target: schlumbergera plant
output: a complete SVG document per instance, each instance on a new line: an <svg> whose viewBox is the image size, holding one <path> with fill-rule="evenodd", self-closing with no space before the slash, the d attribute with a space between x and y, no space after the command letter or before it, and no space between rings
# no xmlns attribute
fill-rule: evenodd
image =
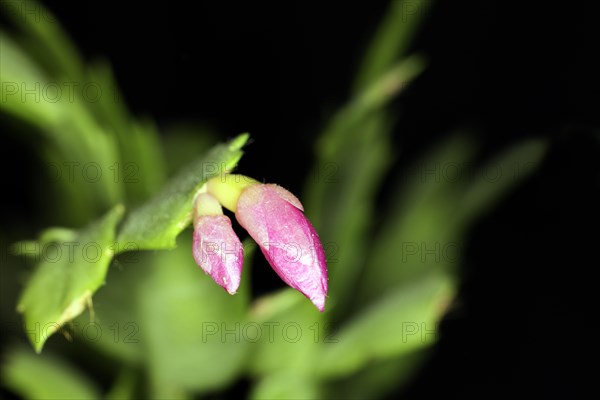
<svg viewBox="0 0 600 400"><path fill-rule="evenodd" d="M239 287L243 260L243 245L234 232L229 218L223 214L221 205L235 213L236 218L257 243L268 261L275 271L287 284L301 292L314 303L319 310L323 312L328 284L325 256L322 245L314 228L303 213L303 206L293 194L280 186L273 184L262 184L251 178L241 175L228 175L210 179L202 188L195 199L194 216L194 257L198 265L229 293L234 294Z"/></svg>
<svg viewBox="0 0 600 400"><path fill-rule="evenodd" d="M185 168L147 202L136 208L122 221L126 210L123 204L117 204L101 218L81 229L51 228L44 231L37 241L22 241L12 246L16 253L35 257L39 264L20 297L17 308L24 315L25 329L35 349L39 352L51 334L59 330L87 307L92 305L92 296L104 282L110 263L118 254L133 250L175 248L177 237L192 221L194 197L210 177L224 174L231 171L242 156L241 149L248 140L248 134L242 134L229 143L216 146L207 154L199 158ZM59 251L69 251L72 256L53 259L39 254L48 244L54 244ZM86 252L73 252L73 245L81 245L95 248L98 255L90 257Z"/></svg>
<svg viewBox="0 0 600 400"><path fill-rule="evenodd" d="M255 241L276 273L290 286L305 295L322 312L324 308L328 285L326 258L318 234L303 213L303 206L297 197L279 185L261 183L247 176L229 173L241 156L241 148L248 139L248 134L242 134L227 146L217 146L209 156L208 160L228 160L218 164L205 159L188 167L152 200L133 212L125 222L115 243L123 242L136 244L135 249L173 247L176 236L191 222L194 228L192 253L197 264L230 294L235 294L240 284L244 254L243 244L233 231L230 218L223 214L222 206L235 213L236 219ZM55 293L56 301L41 300L39 292L55 285L51 280L58 268L52 263L40 266L21 297L17 310L25 314L26 331L34 335L29 338L39 352L50 334L57 331L91 304L91 295L101 285L111 258L118 253L130 249L110 246L110 239L105 242L106 249L102 258L81 264L70 262L63 267L77 269L65 273L67 277L76 272L73 282L64 294L60 289ZM38 241L43 244L66 238L97 237L99 229L115 229L124 212L124 206L118 205L98 224L92 226L80 234L64 229L46 231ZM15 247L16 252L26 254L31 242L19 242ZM37 332L41 321L45 328L43 337L38 337Z"/></svg>
<svg viewBox="0 0 600 400"><path fill-rule="evenodd" d="M221 392L241 380L251 380L250 398L382 398L406 383L428 358L437 337L437 324L456 295L461 257L430 257L426 252L441 244L464 245L470 225L539 164L546 144L537 140L518 143L490 160L482 158L475 140L464 133L455 134L416 158L411 174L393 169L397 159L392 140L396 120L403 118L393 101L427 69L424 55L411 53L411 41L432 1L404 0L392 2L358 66L348 100L330 117L315 140L314 161L300 199L282 187L234 173L250 135L243 134L220 144L217 134L200 123L156 127L152 119L133 116L124 102L107 61L86 62L48 11L34 1L3 1L12 29L0 28L1 122L15 120L6 130L17 135L47 167L32 179L33 197L43 200L27 234L15 229L7 235L12 251L2 264L3 294L17 307L0 307L2 325L19 326L15 342L28 340L37 354L24 344L2 349L2 386L23 398L191 398ZM249 274L256 247L289 287L260 295L251 292ZM56 179L47 185L34 181L57 170L68 176L62 165L95 165L116 178L91 182ZM493 183L476 174L472 179L430 179L428 170L476 164L484 171L501 169L502 173ZM92 83L106 94L91 102L78 90L67 100L56 88L84 87ZM242 244L234 230L237 223L252 237ZM53 95L30 100L37 87ZM79 368L83 358L94 361L93 368ZM34 260L34 266L24 262L22 255ZM69 339L75 351L64 351ZM384 182L387 195L379 204ZM40 226L49 226L31 240ZM101 391L109 380L110 392ZM48 255L49 248L62 256Z"/></svg>

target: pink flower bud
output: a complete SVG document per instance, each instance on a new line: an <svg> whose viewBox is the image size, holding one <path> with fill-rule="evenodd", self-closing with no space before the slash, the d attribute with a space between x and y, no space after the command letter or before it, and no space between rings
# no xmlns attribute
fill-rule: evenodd
<svg viewBox="0 0 600 400"><path fill-rule="evenodd" d="M239 239L233 230L230 219L222 213L222 208L216 199L208 193L202 193L197 196L194 217L193 254L196 263L218 284L231 294L236 292L240 283L243 260L243 248Z"/></svg>
<svg viewBox="0 0 600 400"><path fill-rule="evenodd" d="M323 312L328 286L328 280L325 255L319 238L313 226L304 215L301 203L293 194L277 185L271 184L256 184L243 189L237 203L236 218L258 244L266 258L277 274L289 285L298 290L311 300L319 310Z"/></svg>

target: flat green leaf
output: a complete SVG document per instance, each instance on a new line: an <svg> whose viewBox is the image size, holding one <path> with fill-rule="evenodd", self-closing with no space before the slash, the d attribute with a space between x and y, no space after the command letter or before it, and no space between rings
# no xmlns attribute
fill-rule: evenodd
<svg viewBox="0 0 600 400"><path fill-rule="evenodd" d="M229 171L233 169L243 154L241 149L249 138L248 134L242 134L227 144L221 144L216 146L208 153L194 161L166 184L161 191L147 202L128 215L119 234L118 239L119 243L135 243L138 249L170 249L175 247L177 235L190 223L192 218L193 200L197 192L208 179Z"/></svg>
<svg viewBox="0 0 600 400"><path fill-rule="evenodd" d="M3 386L22 398L33 399L100 399L99 389L94 386L90 380L74 367L69 365L62 360L49 354L37 355L22 347L16 347L3 356L3 362L1 372Z"/></svg>
<svg viewBox="0 0 600 400"><path fill-rule="evenodd" d="M40 352L46 340L63 325L81 313L90 302L92 294L104 283L107 270L114 253L115 230L124 212L123 206L117 205L98 221L79 231L69 240L43 244L39 259L39 264L26 286L18 304L18 311L24 314L25 330L36 352Z"/></svg>

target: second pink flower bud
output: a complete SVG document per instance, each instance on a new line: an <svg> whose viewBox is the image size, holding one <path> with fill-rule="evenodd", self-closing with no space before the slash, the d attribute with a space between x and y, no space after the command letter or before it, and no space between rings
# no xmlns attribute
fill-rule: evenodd
<svg viewBox="0 0 600 400"><path fill-rule="evenodd" d="M207 193L202 193L197 196L194 214L193 255L196 262L218 284L231 294L235 294L240 284L243 259L243 248L239 239L233 230L229 217L223 215L221 206L213 196Z"/></svg>

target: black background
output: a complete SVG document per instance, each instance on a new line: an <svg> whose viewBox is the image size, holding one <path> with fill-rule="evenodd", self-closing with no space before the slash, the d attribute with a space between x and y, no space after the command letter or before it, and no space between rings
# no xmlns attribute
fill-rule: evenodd
<svg viewBox="0 0 600 400"><path fill-rule="evenodd" d="M441 336L432 360L405 394L408 398L439 397L484 398L531 394L541 397L565 398L582 394L592 384L598 362L596 344L599 331L594 270L598 268L599 185L600 85L597 78L600 65L594 57L600 46L593 3L523 4L516 2L436 2L413 47L429 56L430 67L394 105L400 116L393 141L402 157L394 168L399 171L452 129L467 127L477 133L487 155L526 137L546 137L552 145L539 174L515 190L499 207L472 228L466 254L465 279L461 287L459 303L443 321ZM259 179L281 183L299 194L312 160L312 145L321 125L348 97L358 61L387 6L386 2L330 4L298 2L264 4L201 2L190 4L168 2L128 5L112 2L47 3L87 57L106 56L110 61L129 105L136 114L149 114L161 125L177 119L198 119L207 121L228 137L249 130L254 140L240 164L240 170ZM27 191L7 175L5 184L15 196L3 199L14 215L27 215ZM3 171L10 166L9 147L20 145L4 138ZM588 360L595 368L583 368Z"/></svg>

